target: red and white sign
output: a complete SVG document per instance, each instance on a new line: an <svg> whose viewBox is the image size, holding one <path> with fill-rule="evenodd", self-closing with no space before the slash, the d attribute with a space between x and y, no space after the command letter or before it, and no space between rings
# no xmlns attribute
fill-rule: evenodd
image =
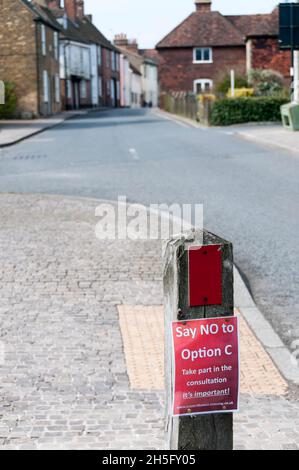
<svg viewBox="0 0 299 470"><path fill-rule="evenodd" d="M173 412L174 416L238 411L239 393L239 348L238 317L223 317L179 322L173 322L172 327L174 354L174 401Z"/></svg>

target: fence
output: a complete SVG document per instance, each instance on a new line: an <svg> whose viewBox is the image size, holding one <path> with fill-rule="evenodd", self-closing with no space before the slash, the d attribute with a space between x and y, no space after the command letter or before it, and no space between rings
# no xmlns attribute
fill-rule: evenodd
<svg viewBox="0 0 299 470"><path fill-rule="evenodd" d="M173 92L169 93L162 93L160 96L160 108L167 112L172 114L176 114L199 122L204 125L210 125L210 121L212 105L212 101L208 95L201 95L197 96L192 93L180 92Z"/></svg>

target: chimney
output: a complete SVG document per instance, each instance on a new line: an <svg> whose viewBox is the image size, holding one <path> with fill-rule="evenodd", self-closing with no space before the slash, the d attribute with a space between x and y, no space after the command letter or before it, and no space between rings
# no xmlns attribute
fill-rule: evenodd
<svg viewBox="0 0 299 470"><path fill-rule="evenodd" d="M122 34L124 33L115 35L114 39L114 43L115 45L123 48L127 48L129 40L128 42L128 40L126 34Z"/></svg>
<svg viewBox="0 0 299 470"><path fill-rule="evenodd" d="M138 53L138 44L136 39L128 40L127 35L125 34L119 34L114 36L114 42L115 46L126 49L128 51L139 54Z"/></svg>
<svg viewBox="0 0 299 470"><path fill-rule="evenodd" d="M86 16L85 14L85 19L86 17L88 21L92 23L93 23L93 18L92 14L87 14Z"/></svg>
<svg viewBox="0 0 299 470"><path fill-rule="evenodd" d="M80 19L82 20L84 17L84 0L75 0L76 2L76 16Z"/></svg>
<svg viewBox="0 0 299 470"><path fill-rule="evenodd" d="M202 13L206 13L211 12L212 0L195 0L196 11L198 11Z"/></svg>
<svg viewBox="0 0 299 470"><path fill-rule="evenodd" d="M67 14L68 17L73 21L75 21L77 15L76 12L77 9L76 4L76 0L65 0L64 2L65 6L65 10Z"/></svg>

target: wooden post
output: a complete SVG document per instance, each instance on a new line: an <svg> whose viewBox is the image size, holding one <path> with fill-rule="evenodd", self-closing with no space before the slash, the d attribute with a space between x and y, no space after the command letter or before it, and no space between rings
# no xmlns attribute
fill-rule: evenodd
<svg viewBox="0 0 299 470"><path fill-rule="evenodd" d="M171 450L233 450L233 417L231 413L225 413L172 418L172 397L173 393L172 372L172 350L171 321L194 319L233 316L234 312L233 289L233 255L232 244L206 231L202 232L191 232L189 236L172 239L165 245L164 256L164 297L166 346L165 351L166 406L166 426L168 445ZM222 305L194 307L189 307L188 249L192 246L200 246L221 245L222 249Z"/></svg>

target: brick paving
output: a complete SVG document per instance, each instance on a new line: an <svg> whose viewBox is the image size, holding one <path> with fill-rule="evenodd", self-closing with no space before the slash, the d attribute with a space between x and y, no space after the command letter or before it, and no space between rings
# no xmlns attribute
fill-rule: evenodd
<svg viewBox="0 0 299 470"><path fill-rule="evenodd" d="M121 305L160 305L162 301L161 268L161 248L159 242L100 241L96 239L94 231L97 220L94 215L96 201L43 196L4 194L0 196L0 299L0 340L4 346L5 357L0 367L0 449L92 448L97 449L164 449L163 412L163 391L132 390L127 373L117 307ZM241 413L235 417L235 438L237 448L297 448L299 423L297 393L287 396L242 394Z"/></svg>

